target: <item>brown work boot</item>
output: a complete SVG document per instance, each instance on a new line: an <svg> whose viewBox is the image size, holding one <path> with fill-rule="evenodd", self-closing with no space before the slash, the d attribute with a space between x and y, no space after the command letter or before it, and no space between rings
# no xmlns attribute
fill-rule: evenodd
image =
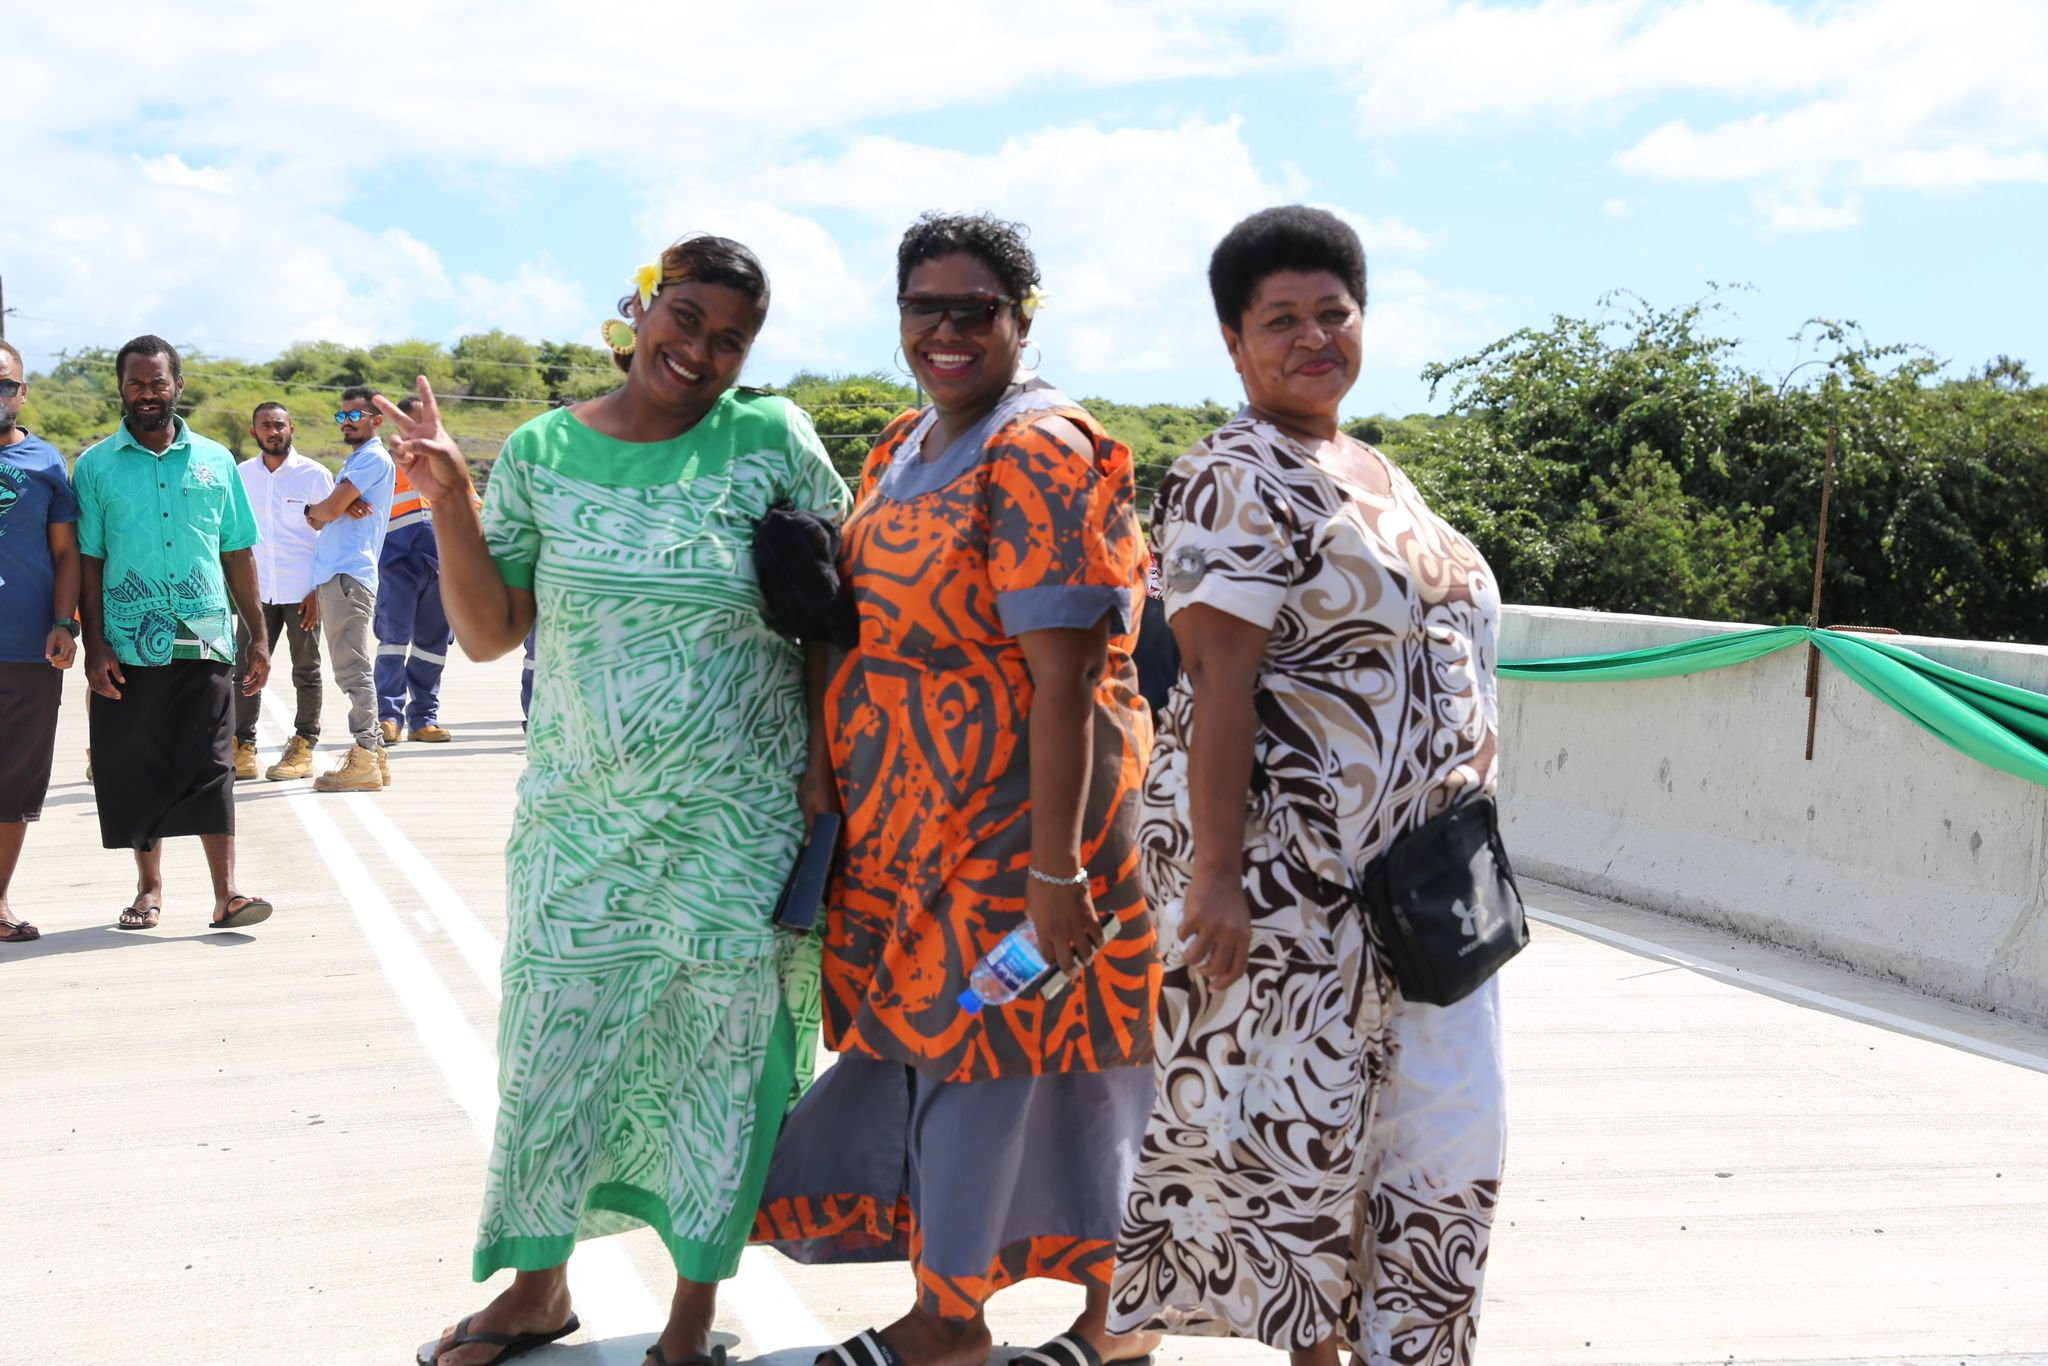
<svg viewBox="0 0 2048 1366"><path fill-rule="evenodd" d="M427 725L413 729L408 733L408 740L430 743L444 743L452 740L452 736L447 730L436 723L428 723Z"/></svg>
<svg viewBox="0 0 2048 1366"><path fill-rule="evenodd" d="M377 760L381 787L388 787L391 783L391 777L388 759L388 751L381 747L377 752Z"/></svg>
<svg viewBox="0 0 2048 1366"><path fill-rule="evenodd" d="M339 765L315 778L313 786L316 791L329 792L380 791L383 785L378 753L358 744L352 746Z"/></svg>
<svg viewBox="0 0 2048 1366"><path fill-rule="evenodd" d="M400 743L403 739L398 721L386 719L380 721L380 728L383 742L386 746Z"/></svg>
<svg viewBox="0 0 2048 1366"><path fill-rule="evenodd" d="M314 743L304 736L294 735L289 741L279 761L266 771L265 776L268 780L276 781L306 778L313 774Z"/></svg>
<svg viewBox="0 0 2048 1366"><path fill-rule="evenodd" d="M234 768L237 781L255 779L258 775L258 754L255 744L236 738L234 742Z"/></svg>

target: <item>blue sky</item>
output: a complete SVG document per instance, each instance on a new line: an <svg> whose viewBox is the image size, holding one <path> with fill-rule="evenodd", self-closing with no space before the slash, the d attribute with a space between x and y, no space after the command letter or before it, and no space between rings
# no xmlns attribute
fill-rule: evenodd
<svg viewBox="0 0 2048 1366"><path fill-rule="evenodd" d="M1784 2L1250 0L1012 5L607 5L575 20L522 3L365 3L352 29L372 39L323 73L339 36L315 8L205 0L179 13L122 1L13 17L12 208L0 218L9 335L38 367L65 350L151 331L218 354L265 356L304 336L364 342L489 328L589 341L636 265L683 231L723 230L757 247L777 285L774 312L752 360L752 378L893 367L892 244L920 208L988 208L1030 225L1053 301L1037 326L1047 374L1071 390L1130 402L1236 398L1201 276L1213 240L1243 212L1292 198L1337 208L1361 227L1373 269L1366 372L1348 407L1356 412L1434 409L1420 369L1625 288L1661 305L1692 301L1715 281L1752 286L1727 298L1749 362L1779 375L1803 355L1790 336L1808 316L1856 320L1874 341L1919 343L1962 370L2003 352L2048 365L2048 281L2037 242L2048 205L2048 7L2035 0Z"/></svg>

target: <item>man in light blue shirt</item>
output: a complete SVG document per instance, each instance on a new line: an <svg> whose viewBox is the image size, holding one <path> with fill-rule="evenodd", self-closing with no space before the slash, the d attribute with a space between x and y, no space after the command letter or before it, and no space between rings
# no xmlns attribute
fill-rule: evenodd
<svg viewBox="0 0 2048 1366"><path fill-rule="evenodd" d="M388 525L396 473L395 464L376 433L384 418L371 406L375 390L359 385L343 390L335 419L351 452L339 473L332 494L306 510L307 521L319 530L311 571L320 617L337 684L349 700L348 726L355 742L341 764L314 780L316 791L377 791L390 782L378 717L374 675L373 623L380 556ZM368 506L367 515L351 516L348 511L359 500Z"/></svg>

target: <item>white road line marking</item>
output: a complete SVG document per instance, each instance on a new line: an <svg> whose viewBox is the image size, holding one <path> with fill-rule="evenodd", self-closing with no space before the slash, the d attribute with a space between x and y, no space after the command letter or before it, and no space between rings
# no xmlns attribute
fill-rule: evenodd
<svg viewBox="0 0 2048 1366"><path fill-rule="evenodd" d="M405 875L493 1001L500 1000L502 945L404 832L373 801L351 800L343 803L382 849L388 860ZM758 1356L799 1346L827 1346L834 1340L777 1269L770 1250L752 1247L743 1256L738 1274L721 1289L721 1304L745 1324L752 1349ZM281 721L285 714L282 699L265 689L266 712ZM599 1243L587 1243L571 1262L572 1273L590 1252L617 1250ZM481 1131L488 1144L489 1128Z"/></svg>
<svg viewBox="0 0 2048 1366"><path fill-rule="evenodd" d="M478 981L495 1001L501 999L502 946L435 867L374 803L349 803L351 811L421 897L433 919L452 942Z"/></svg>
<svg viewBox="0 0 2048 1366"><path fill-rule="evenodd" d="M1708 975L1727 982L1818 1007L1868 1023L2028 1069L2048 1072L2048 1056L1977 1038L1936 1025L1929 1024L1871 1006L1745 970L1739 970L1583 920L1530 906L1527 911L1531 918L1592 939Z"/></svg>
<svg viewBox="0 0 2048 1366"><path fill-rule="evenodd" d="M426 1049L486 1150L490 1147L497 1106L495 1057L485 1047L371 875L320 803L367 801L368 794L315 794L301 791L285 799L324 861ZM611 1366L629 1366L644 1359L643 1349L622 1339L659 1331L667 1316L643 1285L630 1259L615 1244L591 1243L570 1261L571 1290L586 1332L594 1337L619 1340L600 1343L600 1360ZM266 693L266 701L276 708L276 699Z"/></svg>

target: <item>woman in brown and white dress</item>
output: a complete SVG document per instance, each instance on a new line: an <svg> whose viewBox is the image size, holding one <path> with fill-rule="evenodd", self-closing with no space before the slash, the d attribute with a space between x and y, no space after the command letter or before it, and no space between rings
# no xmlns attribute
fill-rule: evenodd
<svg viewBox="0 0 2048 1366"><path fill-rule="evenodd" d="M1295 207L1267 210L1239 224L1216 249L1209 274L1224 337L1249 399L1245 410L1175 463L1156 500L1153 535L1184 672L1166 708L1144 790L1140 851L1167 969L1158 1015L1155 1102L1126 1214L1112 1296L1113 1327L1255 1339L1290 1352L1295 1366L1334 1366L1343 1347L1363 1366L1471 1362L1505 1132L1497 979L1450 1008L1406 1002L1388 975L1359 912L1341 893L1398 836L1496 783L1496 582L1473 545L1431 512L1411 482L1377 452L1340 432L1337 409L1359 373L1366 262L1356 235L1332 214Z"/></svg>

